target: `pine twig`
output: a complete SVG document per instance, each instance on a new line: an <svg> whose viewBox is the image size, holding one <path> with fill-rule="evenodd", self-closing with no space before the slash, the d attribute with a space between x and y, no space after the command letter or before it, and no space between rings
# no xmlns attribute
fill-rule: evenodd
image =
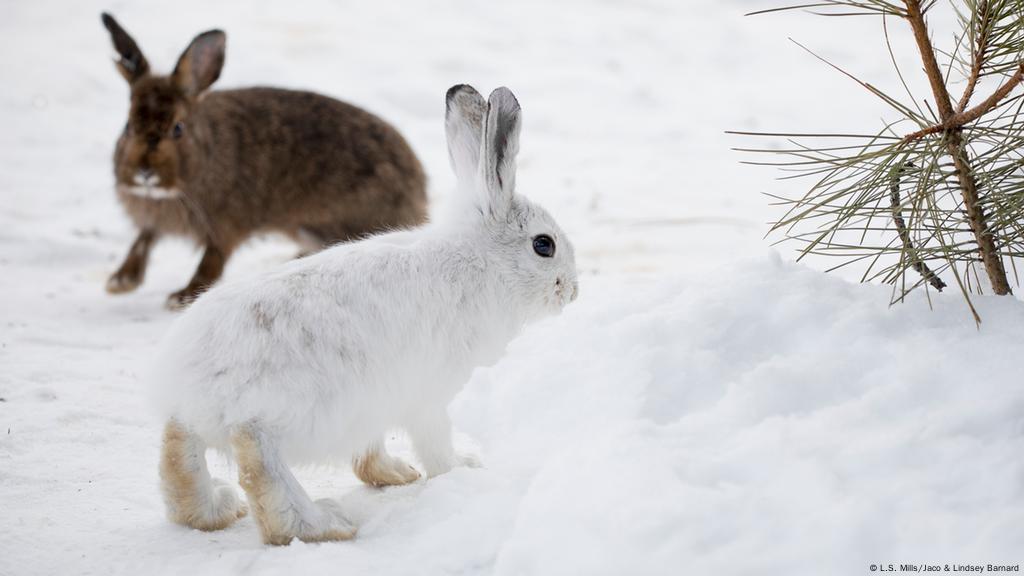
<svg viewBox="0 0 1024 576"><path fill-rule="evenodd" d="M904 252L911 263L911 267L921 275L923 279L940 292L947 286L945 282L931 270L929 266L921 259L914 245L902 214L902 203L900 189L900 177L909 168L914 168L914 163L907 161L895 169L893 173L890 191L890 198L893 220L904 248Z"/></svg>
<svg viewBox="0 0 1024 576"><path fill-rule="evenodd" d="M972 67L965 90L958 104L957 109L957 113L963 113L969 103L980 76L981 70L983 66L988 45L989 28L988 23L991 16L991 0L984 0L980 8L981 14L981 33L972 48L973 59Z"/></svg>

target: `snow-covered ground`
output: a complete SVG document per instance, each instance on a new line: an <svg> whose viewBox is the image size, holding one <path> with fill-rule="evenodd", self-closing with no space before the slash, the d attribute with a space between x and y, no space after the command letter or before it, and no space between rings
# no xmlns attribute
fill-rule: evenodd
<svg viewBox="0 0 1024 576"><path fill-rule="evenodd" d="M557 2L271 2L9 0L0 19L0 459L0 574L222 573L471 574L867 574L869 564L1024 563L1024 395L1020 375L1024 307L1018 299L979 298L980 330L955 292L888 308L889 288L856 284L788 261L793 253L768 250L763 223L778 215L760 192L798 192L769 171L740 167L728 147L746 143L723 130L865 130L884 113L877 103L785 39L790 35L887 89L897 88L884 47L849 41L882 33L878 20L774 16L743 18L742 13L776 3L736 0ZM525 110L519 188L553 212L576 243L582 295L563 315L529 328L497 365L478 371L451 408L462 446L480 454L485 466L383 491L362 487L347 469L307 468L298 475L313 496L338 498L361 528L357 540L344 543L264 548L251 517L217 534L187 530L165 521L155 481L159 428L146 411L141 377L173 315L161 307L166 294L183 286L199 256L182 242L158 246L146 282L136 293L113 298L102 289L133 235L113 196L110 156L127 111L127 88L113 68L100 10L118 15L157 69L167 71L195 33L215 26L228 31L228 59L219 87L270 84L313 89L366 106L399 126L419 153L431 178L431 196L442 203L453 185L443 144L443 92L454 83L513 87ZM227 279L271 267L294 256L293 245L272 238L251 243L230 262ZM214 475L233 479L232 463L210 454ZM389 448L411 459L408 443L397 433ZM911 88L923 85L910 58ZM897 52L910 38L893 31Z"/></svg>

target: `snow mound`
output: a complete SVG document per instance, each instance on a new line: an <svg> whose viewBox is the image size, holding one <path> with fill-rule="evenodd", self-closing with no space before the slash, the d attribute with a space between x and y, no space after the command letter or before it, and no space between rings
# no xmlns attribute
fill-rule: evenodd
<svg viewBox="0 0 1024 576"><path fill-rule="evenodd" d="M942 295L932 313L922 295L887 312L889 289L851 284L778 261L731 268L704 281L683 278L651 288L587 287L578 305L516 341L500 364L479 372L456 403L457 424L481 441L488 471L517 478L522 491L511 530L497 552L495 574L677 574L683 565L692 573L866 573L869 563L1019 561L1024 503L1024 396L1012 351L1021 347L1024 317L1020 301L983 297L978 304L985 323L979 331L956 293Z"/></svg>

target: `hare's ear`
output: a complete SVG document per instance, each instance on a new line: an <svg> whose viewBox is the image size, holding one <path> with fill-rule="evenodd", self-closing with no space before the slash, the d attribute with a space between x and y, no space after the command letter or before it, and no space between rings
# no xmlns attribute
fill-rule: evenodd
<svg viewBox="0 0 1024 576"><path fill-rule="evenodd" d="M487 103L473 87L461 83L449 89L446 95L446 105L445 124L450 164L461 186L475 186L479 173L479 163L484 119L487 112Z"/></svg>
<svg viewBox="0 0 1024 576"><path fill-rule="evenodd" d="M487 191L487 203L491 214L501 214L510 207L515 189L516 158L519 148L519 137L521 125L521 111L518 101L508 88L502 87L492 91L488 101L488 112L485 121L482 152L481 168Z"/></svg>
<svg viewBox="0 0 1024 576"><path fill-rule="evenodd" d="M224 63L226 40L226 34L219 30L210 30L197 36L180 57L171 77L174 84L189 97L196 97L204 91L218 79Z"/></svg>
<svg viewBox="0 0 1024 576"><path fill-rule="evenodd" d="M105 27L110 34L119 59L115 61L119 72L128 82L132 83L148 73L149 69L148 63L135 41L119 24L110 14L104 12L100 16Z"/></svg>

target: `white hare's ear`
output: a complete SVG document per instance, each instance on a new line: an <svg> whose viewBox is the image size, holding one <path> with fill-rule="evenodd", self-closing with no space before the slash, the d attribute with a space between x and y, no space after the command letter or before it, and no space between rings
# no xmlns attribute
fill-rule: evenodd
<svg viewBox="0 0 1024 576"><path fill-rule="evenodd" d="M521 110L518 102L509 88L501 87L492 92L488 101L488 111L484 127L484 137L481 166L487 191L487 205L492 215L502 214L510 207L515 189L516 158L519 148L519 137L521 125Z"/></svg>
<svg viewBox="0 0 1024 576"><path fill-rule="evenodd" d="M450 163L460 185L466 187L476 187L479 173L479 162L484 119L487 111L487 103L473 87L460 83L450 88L446 95L446 106L445 125Z"/></svg>

